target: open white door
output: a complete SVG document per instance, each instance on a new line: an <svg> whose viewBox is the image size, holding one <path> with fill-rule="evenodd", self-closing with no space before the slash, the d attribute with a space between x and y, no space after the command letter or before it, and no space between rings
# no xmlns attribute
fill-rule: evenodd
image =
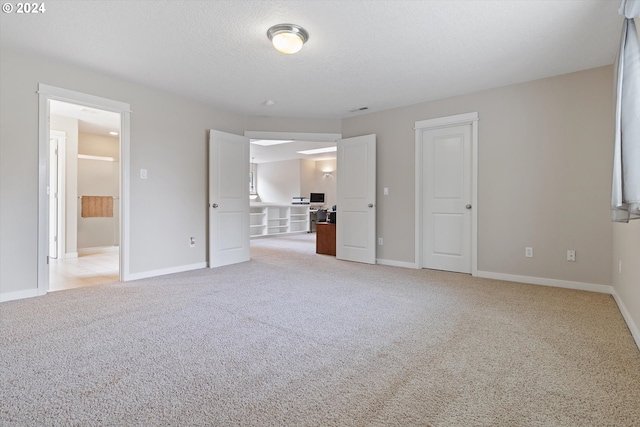
<svg viewBox="0 0 640 427"><path fill-rule="evenodd" d="M212 268L246 261L250 260L249 209L248 184L249 174L249 138L233 134L210 130L209 147L209 267Z"/></svg>
<svg viewBox="0 0 640 427"><path fill-rule="evenodd" d="M336 255L338 259L372 264L376 264L376 134L337 140L337 156L338 184L337 188Z"/></svg>

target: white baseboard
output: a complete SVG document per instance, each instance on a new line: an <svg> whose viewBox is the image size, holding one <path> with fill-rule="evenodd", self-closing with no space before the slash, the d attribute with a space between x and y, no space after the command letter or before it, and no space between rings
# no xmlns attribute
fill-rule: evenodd
<svg viewBox="0 0 640 427"><path fill-rule="evenodd" d="M637 346L640 350L640 328L636 325L623 302L614 288L612 289L612 295L634 339Z"/></svg>
<svg viewBox="0 0 640 427"><path fill-rule="evenodd" d="M381 259L376 259L376 263L380 265L393 266L398 267L415 269L416 268L416 264L411 262L406 262L393 260Z"/></svg>
<svg viewBox="0 0 640 427"><path fill-rule="evenodd" d="M508 281L538 285L572 289L611 294L613 291L613 287L611 286L580 282L568 281L564 280L544 278L529 276L516 275L483 271L478 271L473 276L485 278Z"/></svg>
<svg viewBox="0 0 640 427"><path fill-rule="evenodd" d="M160 276L170 274L206 268L208 264L205 262L195 264L179 266L168 268L143 272L135 273L130 273L125 277L125 281L135 280L147 278Z"/></svg>
<svg viewBox="0 0 640 427"><path fill-rule="evenodd" d="M37 289L31 289L27 290L10 292L0 293L0 302L10 301L15 300L34 297L39 296L40 294Z"/></svg>
<svg viewBox="0 0 640 427"><path fill-rule="evenodd" d="M75 253L66 253L64 256L65 260L66 259L78 258L78 252L73 252Z"/></svg>
<svg viewBox="0 0 640 427"><path fill-rule="evenodd" d="M562 280L505 274L482 271L477 271L476 277L486 278L531 284L564 288L604 293L612 295L628 327L637 346L640 350L640 328L636 325L624 304L613 286L600 285L588 283L567 281Z"/></svg>
<svg viewBox="0 0 640 427"><path fill-rule="evenodd" d="M114 246L91 247L85 248L79 248L77 253L76 256L83 255L114 252L119 251L119 246Z"/></svg>

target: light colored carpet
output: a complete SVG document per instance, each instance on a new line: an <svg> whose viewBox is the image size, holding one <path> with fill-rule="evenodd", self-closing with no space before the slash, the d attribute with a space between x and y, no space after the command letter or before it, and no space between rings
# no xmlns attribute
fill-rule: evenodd
<svg viewBox="0 0 640 427"><path fill-rule="evenodd" d="M348 263L314 253L313 234L252 241L252 262L211 270L207 269L126 283L117 283L57 292L37 298L0 304L0 426L433 426L640 426L640 354L613 300L609 295L480 279L460 274Z"/></svg>

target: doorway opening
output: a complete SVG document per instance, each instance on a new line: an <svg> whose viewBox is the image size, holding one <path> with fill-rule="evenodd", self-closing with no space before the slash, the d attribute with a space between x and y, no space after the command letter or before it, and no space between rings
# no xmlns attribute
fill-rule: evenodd
<svg viewBox="0 0 640 427"><path fill-rule="evenodd" d="M110 282L119 280L120 200L120 114L56 100L49 100L50 119L49 124L50 135L49 188L49 291L60 290Z"/></svg>
<svg viewBox="0 0 640 427"><path fill-rule="evenodd" d="M128 279L128 195L129 175L127 171L129 151L129 104L40 84L39 88L40 108L40 150L38 260L38 294L58 290Z"/></svg>
<svg viewBox="0 0 640 427"><path fill-rule="evenodd" d="M336 141L342 138L340 134L279 132L247 131L243 134L250 139L250 164L249 195L251 204L250 213L250 235L253 243L266 238L281 238L302 233L311 234L305 240L315 250L315 227L319 208L321 214L326 210L330 211L337 203L337 182ZM311 201L312 194L320 198Z"/></svg>

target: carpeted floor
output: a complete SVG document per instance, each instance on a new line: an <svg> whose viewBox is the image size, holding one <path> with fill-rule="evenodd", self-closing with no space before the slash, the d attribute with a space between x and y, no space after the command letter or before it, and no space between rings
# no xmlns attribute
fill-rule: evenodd
<svg viewBox="0 0 640 427"><path fill-rule="evenodd" d="M0 304L0 426L558 426L640 426L640 353L610 295L474 278L460 274L348 263L314 253L313 235L305 235L253 240L251 262L211 270L207 269L132 282L110 284L50 293L46 296Z"/></svg>

